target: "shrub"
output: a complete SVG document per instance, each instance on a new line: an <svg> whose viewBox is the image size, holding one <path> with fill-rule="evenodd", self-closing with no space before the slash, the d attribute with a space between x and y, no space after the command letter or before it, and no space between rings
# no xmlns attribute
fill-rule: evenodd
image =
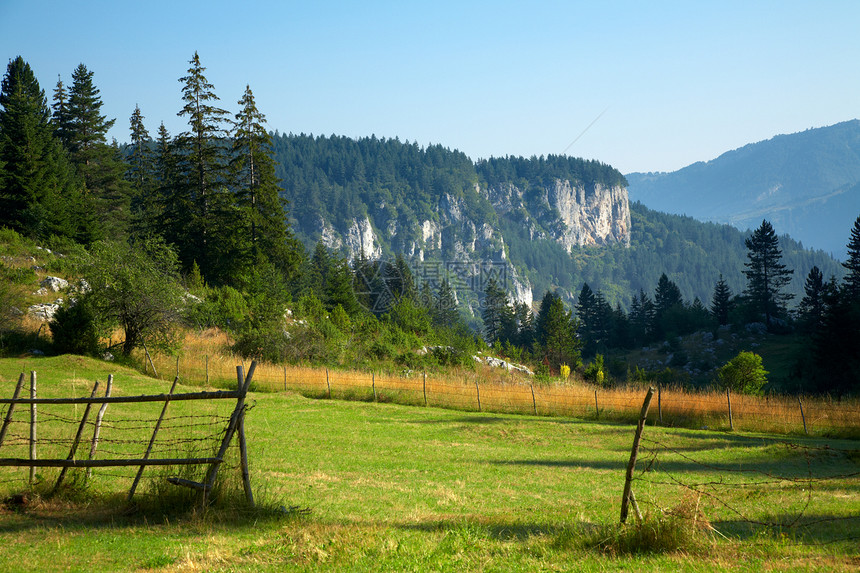
<svg viewBox="0 0 860 573"><path fill-rule="evenodd" d="M767 382L768 371L764 370L761 356L747 351L743 351L718 370L717 376L720 386L740 393L754 395L761 395L764 386Z"/></svg>
<svg viewBox="0 0 860 573"><path fill-rule="evenodd" d="M604 359L602 354L597 354L594 359L586 368L583 374L585 379L599 385L603 385L605 381Z"/></svg>
<svg viewBox="0 0 860 573"><path fill-rule="evenodd" d="M49 323L55 349L58 353L83 354L95 355L99 350L99 335L94 315L85 297L76 303L69 302L60 306Z"/></svg>

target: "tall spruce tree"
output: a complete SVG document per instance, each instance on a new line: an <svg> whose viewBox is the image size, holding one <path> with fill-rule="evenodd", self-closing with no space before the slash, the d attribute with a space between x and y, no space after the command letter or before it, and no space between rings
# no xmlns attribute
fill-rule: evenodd
<svg viewBox="0 0 860 573"><path fill-rule="evenodd" d="M823 274L817 266L813 266L808 275L804 287L805 295L801 301L798 308L798 312L801 322L806 330L813 333L817 332L821 328L825 311L826 310L825 303L826 285L824 281Z"/></svg>
<svg viewBox="0 0 860 573"><path fill-rule="evenodd" d="M0 87L0 208L0 223L28 236L43 238L54 235L76 238L81 228L80 215L87 210L74 177L74 172L59 141L54 137L46 97L29 65L19 56L9 62Z"/></svg>
<svg viewBox="0 0 860 573"><path fill-rule="evenodd" d="M252 260L259 260L264 256L289 276L295 275L301 251L299 244L289 229L286 216L286 202L280 195L281 189L275 170L276 165L272 155L272 140L265 128L265 116L258 110L251 88L247 85L245 92L239 101L240 111L236 114L232 136L232 158L230 164L236 198L241 214Z"/></svg>
<svg viewBox="0 0 860 573"><path fill-rule="evenodd" d="M502 342L505 332L506 323L510 321L512 313L508 296L495 278L490 278L485 286L482 313L482 318L484 325L485 338L490 345L497 341Z"/></svg>
<svg viewBox="0 0 860 573"><path fill-rule="evenodd" d="M848 271L844 279L848 296L855 302L860 302L860 216L858 216L852 228L849 241L847 245L848 256L843 265Z"/></svg>
<svg viewBox="0 0 860 573"><path fill-rule="evenodd" d="M772 327L774 318L785 316L787 302L793 298L793 294L781 292L789 282L793 271L781 263L782 253L779 247L779 242L772 225L764 219L762 223L745 242L748 252L748 260L745 264L746 270L743 271L747 278L747 288L745 292L755 312L763 317L768 328Z"/></svg>
<svg viewBox="0 0 860 573"><path fill-rule="evenodd" d="M710 310L712 317L717 321L718 325L723 326L728 324L731 305L731 291L721 273L719 279L715 286L712 299Z"/></svg>
<svg viewBox="0 0 860 573"><path fill-rule="evenodd" d="M99 216L91 216L86 224L89 236L88 241L94 240L105 234L115 239L121 237L127 232L131 190L125 178L126 169L117 145L107 143L107 133L116 121L100 113L103 105L99 90L93 82L93 73L83 64L79 64L74 71L65 114L59 121L64 124L64 143Z"/></svg>
<svg viewBox="0 0 860 573"><path fill-rule="evenodd" d="M229 113L215 104L219 101L213 86L206 78L199 56L195 51L186 76L181 77L183 107L177 115L187 119L189 129L178 136L175 143L178 151L178 177L173 191L182 197L174 203L190 208L183 218L185 227L177 247L184 267L189 268L193 261L197 262L203 275L208 282L218 284L229 282L231 267L237 254L235 244L238 227L232 197L228 190L228 145L226 141L225 122Z"/></svg>
<svg viewBox="0 0 860 573"><path fill-rule="evenodd" d="M560 297L548 291L542 299L539 311L535 335L536 352L548 365L551 371L558 372L561 364L566 364L573 368L579 365L581 345L575 334L577 327L576 320L572 317L572 313L566 310Z"/></svg>
<svg viewBox="0 0 860 573"><path fill-rule="evenodd" d="M133 196L131 203L133 232L138 235L142 235L155 231L157 213L155 191L156 186L155 169L151 137L143 122L144 118L137 104L130 118L130 143L127 152L127 165L126 178L131 183Z"/></svg>
<svg viewBox="0 0 860 573"><path fill-rule="evenodd" d="M68 93L61 77L59 75L57 84L53 92L51 125L53 126L54 134L61 143L66 147L68 146L69 129L68 100Z"/></svg>

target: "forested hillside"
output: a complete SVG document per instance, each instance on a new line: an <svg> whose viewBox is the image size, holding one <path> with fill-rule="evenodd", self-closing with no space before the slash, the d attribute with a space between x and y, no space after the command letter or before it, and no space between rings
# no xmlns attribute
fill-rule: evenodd
<svg viewBox="0 0 860 573"><path fill-rule="evenodd" d="M555 180L585 181L587 186L624 186L624 177L616 170L599 162L570 158L493 158L474 163L462 153L437 146L424 147L395 140L274 134L273 146L296 234L309 249L324 238L325 229L345 230L357 219L370 217L383 256L403 254L417 263L418 247L423 246L422 222L439 223L445 195L463 200L463 218L479 227L484 223L500 231L508 260L530 284L535 294L559 288L561 296L571 303L584 282L602 291L609 302L628 309L634 293L652 289L663 272L679 286L686 300L708 300L721 274L735 293L744 289L745 233L733 227L655 211L635 202L630 207L631 221L628 240L567 248L552 236L553 227L560 224L558 215L546 201L546 190ZM786 290L802 298L804 277L814 265L827 276L841 277L845 269L826 254L809 250L785 235L780 239L787 265L797 271ZM523 191L518 205L502 204L492 191L514 185ZM458 255L453 249L436 249L430 246L420 254L424 262L434 259L444 261ZM449 225L445 232L469 242L469 229L463 222ZM348 255L347 245L340 244L341 254ZM454 240L444 240L442 246L454 245Z"/></svg>

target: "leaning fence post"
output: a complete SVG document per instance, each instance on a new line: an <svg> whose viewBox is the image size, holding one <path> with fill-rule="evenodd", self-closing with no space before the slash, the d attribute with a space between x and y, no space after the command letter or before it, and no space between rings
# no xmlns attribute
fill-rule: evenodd
<svg viewBox="0 0 860 573"><path fill-rule="evenodd" d="M249 505L253 507L255 505L253 495L251 488L247 449L244 427L245 412L243 408L239 418L237 430L240 454L240 461L244 492ZM237 388L241 393L243 386L244 372L237 367Z"/></svg>
<svg viewBox="0 0 860 573"><path fill-rule="evenodd" d="M92 405L92 403L87 403L78 429L66 460L74 460L77 449L87 422ZM64 466L59 475L51 494L52 495L58 491L64 479L68 469L68 466ZM94 398L98 390L99 382L96 380L90 398Z"/></svg>
<svg viewBox="0 0 860 573"><path fill-rule="evenodd" d="M97 450L99 439L102 420L108 405L106 401L101 406L97 414L92 442L89 455L89 459L94 459ZM108 376L106 387L105 397L110 397L113 379L113 375L112 374ZM89 479L92 474L92 467L87 467L86 478Z"/></svg>
<svg viewBox="0 0 860 573"><path fill-rule="evenodd" d="M2 447L8 427L10 423L15 405L14 402L9 404L9 407L5 416L2 428L0 431L0 447ZM23 386L25 374L22 372L19 377L15 390L14 390L12 399L14 400L18 399L21 390Z"/></svg>
<svg viewBox="0 0 860 573"><path fill-rule="evenodd" d="M480 396L477 377L475 380L476 393L477 399L478 411L481 412L482 410Z"/></svg>
<svg viewBox="0 0 860 573"><path fill-rule="evenodd" d="M531 394L533 399L533 407L534 415L537 415L536 405L536 401L535 396L534 387L533 383L530 383Z"/></svg>
<svg viewBox="0 0 860 573"><path fill-rule="evenodd" d="M798 396L798 400L800 408L801 415L805 434L808 435L808 431L804 413L802 401L800 397L801 396Z"/></svg>
<svg viewBox="0 0 860 573"><path fill-rule="evenodd" d="M730 431L734 429L733 425L733 421L732 408L729 388L726 388L726 392L728 408L728 412L730 427Z"/></svg>
<svg viewBox="0 0 860 573"><path fill-rule="evenodd" d="M158 379L158 374L153 362L152 358L144 342L143 346L145 354L145 357L148 359L149 363L153 370L153 376Z"/></svg>
<svg viewBox="0 0 860 573"><path fill-rule="evenodd" d="M201 489L203 490L203 503L205 504L209 493L214 485L220 464L223 460L225 455L245 408L245 399L252 380L256 367L256 361L252 361L244 382L240 389L236 405L230 419L223 439L218 452L215 457L217 459L210 465ZM237 366L237 368L244 370L241 366Z"/></svg>
<svg viewBox="0 0 860 573"><path fill-rule="evenodd" d="M649 387L648 391L645 397L638 422L630 457L627 468L623 493L620 519L621 523L625 523L627 518L629 502L631 501L631 486L641 437L647 417L648 410L654 391L654 387Z"/></svg>
<svg viewBox="0 0 860 573"><path fill-rule="evenodd" d="M37 408L35 403L31 403L30 408L30 435L29 452L30 460L35 460L37 457L36 447L37 433ZM37 392L37 376L36 371L31 371L30 382L30 398L35 400ZM32 486L35 480L35 466L30 466L29 477L29 484Z"/></svg>
<svg viewBox="0 0 860 573"><path fill-rule="evenodd" d="M142 459L146 460L148 459L152 449L162 422L167 410L170 401L169 397L174 393L179 377L176 376L168 393L168 397L165 401L159 418L157 421L147 448ZM135 478L127 496L127 501L131 501L146 466L142 464L139 468Z"/></svg>

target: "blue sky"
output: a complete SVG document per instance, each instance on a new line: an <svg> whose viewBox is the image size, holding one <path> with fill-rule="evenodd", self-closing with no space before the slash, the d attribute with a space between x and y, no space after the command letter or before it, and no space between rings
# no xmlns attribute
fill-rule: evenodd
<svg viewBox="0 0 860 573"><path fill-rule="evenodd" d="M438 0L433 2L271 2L251 1L165 2L0 0L0 53L6 61L20 54L29 62L49 97L59 74L68 85L72 70L81 62L91 70L104 102L103 112L118 121L110 134L122 142L128 140L128 119L137 103L152 135L162 120L172 135L182 131L180 82L196 49L225 108L234 113L246 83L250 85L271 128L283 132L390 137L455 148L475 159L493 156L561 153L604 161L623 171L670 171L773 136L860 117L860 1L701 2L479 2Z"/></svg>

